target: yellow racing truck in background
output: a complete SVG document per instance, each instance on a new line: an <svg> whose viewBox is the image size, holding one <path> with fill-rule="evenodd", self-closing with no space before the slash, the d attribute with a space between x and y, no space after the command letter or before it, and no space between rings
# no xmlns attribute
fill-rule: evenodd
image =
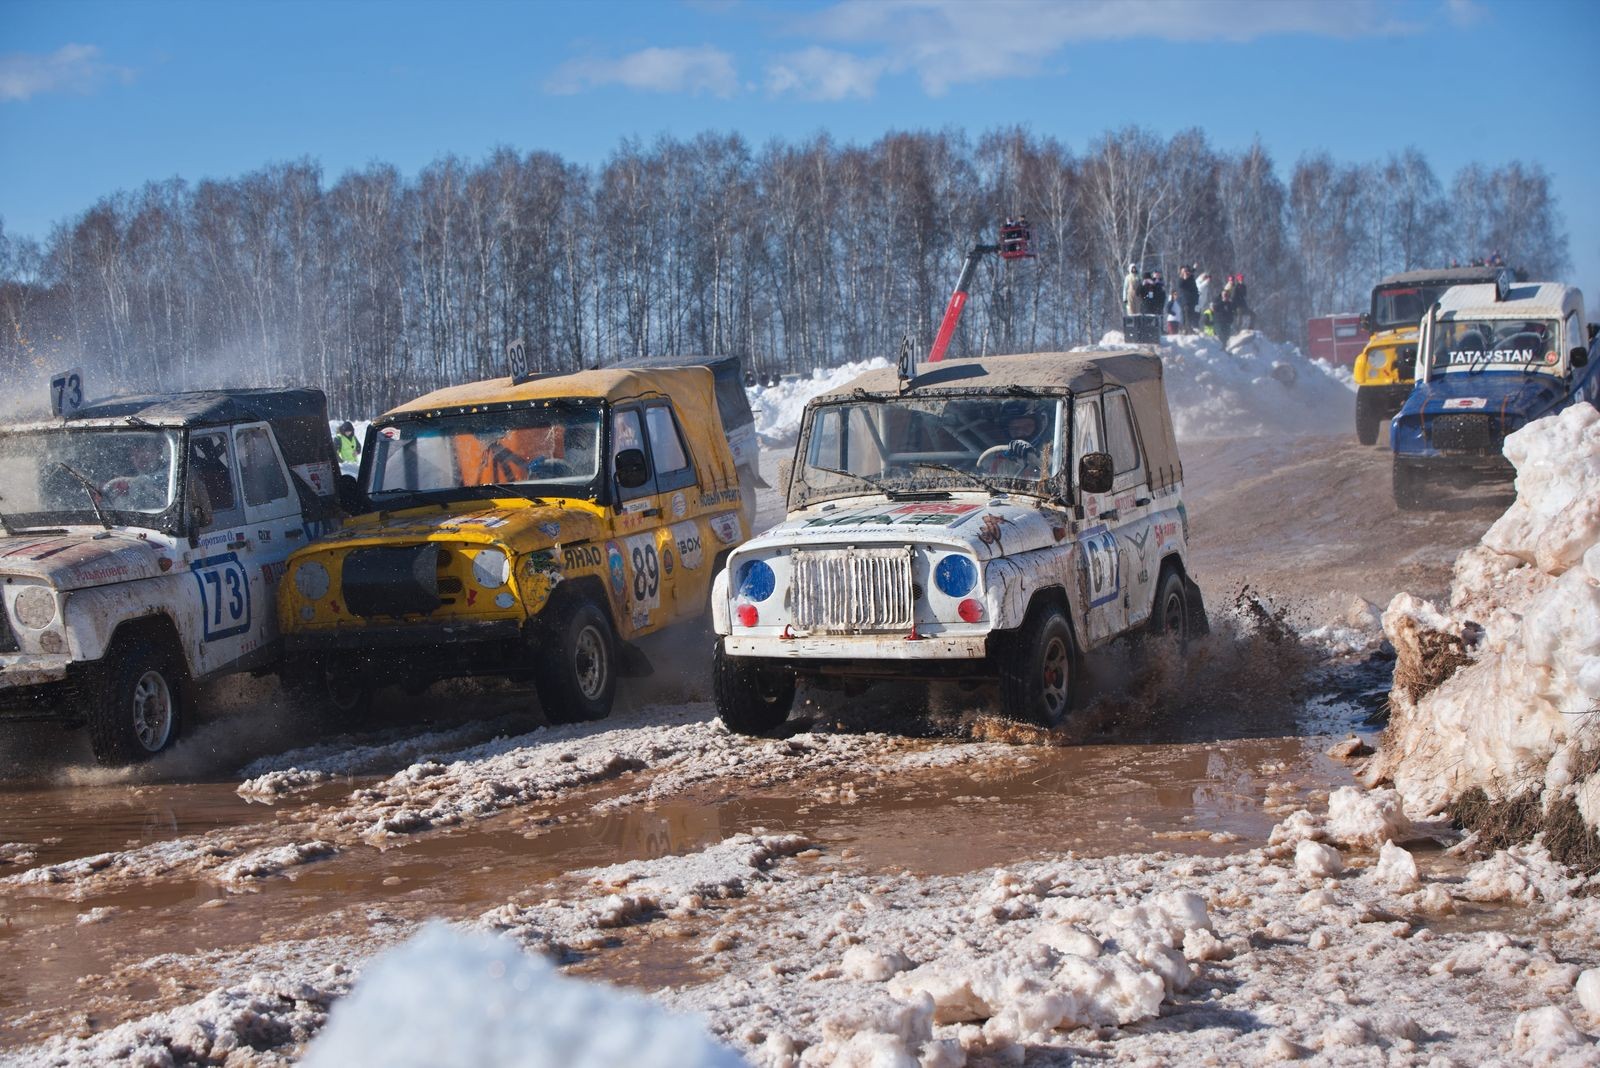
<svg viewBox="0 0 1600 1068"><path fill-rule="evenodd" d="M1492 283L1501 267L1474 266L1410 271L1384 277L1372 291L1370 311L1362 316L1362 326L1372 335L1352 367L1356 390L1356 425L1358 441L1364 445L1376 444L1381 423L1392 418L1403 406L1413 387L1419 323L1427 310L1452 285Z"/></svg>
<svg viewBox="0 0 1600 1068"><path fill-rule="evenodd" d="M444 677L493 676L533 682L549 722L601 719L610 713L618 676L649 673L648 662L634 640L707 613L711 584L728 552L748 537L755 501L744 489L719 412L712 371L701 367L604 369L493 380L441 389L396 408L373 422L362 455L358 494L363 510L336 535L291 556L279 608L286 658L281 675L293 697L344 715L356 715L379 686L395 682L414 692Z"/></svg>

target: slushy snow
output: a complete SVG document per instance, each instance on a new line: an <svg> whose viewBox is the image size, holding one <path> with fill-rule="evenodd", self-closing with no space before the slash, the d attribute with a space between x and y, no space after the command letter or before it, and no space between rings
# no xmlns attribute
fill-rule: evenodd
<svg viewBox="0 0 1600 1068"><path fill-rule="evenodd" d="M1594 770L1600 743L1600 534L1600 410L1580 403L1507 436L1503 451L1517 468L1516 500L1481 540L1457 559L1449 606L1440 607L1402 593L1384 614L1384 628L1398 651L1392 721L1368 781L1391 779L1415 814L1430 815L1476 786L1495 800L1535 795L1546 809L1565 798L1575 802L1589 828L1600 827L1600 777Z"/></svg>

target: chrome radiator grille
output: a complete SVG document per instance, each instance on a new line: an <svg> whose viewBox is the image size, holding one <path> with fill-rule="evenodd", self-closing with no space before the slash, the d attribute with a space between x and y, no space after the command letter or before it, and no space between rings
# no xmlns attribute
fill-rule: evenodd
<svg viewBox="0 0 1600 1068"><path fill-rule="evenodd" d="M791 555L793 608L797 625L806 631L842 632L910 630L913 622L912 549L904 546L881 548L853 548L817 550L794 550Z"/></svg>

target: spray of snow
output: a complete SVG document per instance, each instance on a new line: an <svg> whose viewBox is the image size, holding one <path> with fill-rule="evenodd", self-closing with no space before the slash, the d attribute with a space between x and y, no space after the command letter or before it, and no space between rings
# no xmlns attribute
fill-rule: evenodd
<svg viewBox="0 0 1600 1068"><path fill-rule="evenodd" d="M1600 746L1600 449L1600 410L1581 403L1508 436L1503 451L1517 468L1517 499L1475 546L1458 558L1448 609L1402 594L1392 601L1384 617L1385 630L1398 651L1393 719L1369 781L1391 778L1416 813L1434 812L1476 786L1496 800L1536 793L1546 808L1564 798L1573 799L1590 828L1600 827L1600 775L1593 771Z"/></svg>

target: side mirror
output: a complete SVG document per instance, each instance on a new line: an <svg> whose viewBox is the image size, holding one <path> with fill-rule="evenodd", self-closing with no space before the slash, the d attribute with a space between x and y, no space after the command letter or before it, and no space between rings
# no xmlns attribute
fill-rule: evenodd
<svg viewBox="0 0 1600 1068"><path fill-rule="evenodd" d="M1112 489L1114 478L1114 470L1112 458L1109 453L1095 452L1083 455L1079 462L1078 481L1080 489L1089 493L1105 493Z"/></svg>
<svg viewBox="0 0 1600 1068"><path fill-rule="evenodd" d="M1587 350L1582 347L1573 347L1569 355L1572 368L1582 368L1586 366L1587 362Z"/></svg>
<svg viewBox="0 0 1600 1068"><path fill-rule="evenodd" d="M1363 311L1358 318L1358 324L1361 330L1368 333L1372 333L1372 321L1369 313Z"/></svg>
<svg viewBox="0 0 1600 1068"><path fill-rule="evenodd" d="M199 532L204 528L210 525L213 519L213 513L207 502L198 494L191 494L188 499L187 510L188 537L192 548L197 544Z"/></svg>
<svg viewBox="0 0 1600 1068"><path fill-rule="evenodd" d="M625 489L634 489L644 485L649 479L649 473L643 450L638 448L628 448L617 453L615 459L615 474L618 484Z"/></svg>
<svg viewBox="0 0 1600 1068"><path fill-rule="evenodd" d="M1600 337L1600 323L1589 323L1587 326L1587 339L1592 343L1598 335Z"/></svg>

